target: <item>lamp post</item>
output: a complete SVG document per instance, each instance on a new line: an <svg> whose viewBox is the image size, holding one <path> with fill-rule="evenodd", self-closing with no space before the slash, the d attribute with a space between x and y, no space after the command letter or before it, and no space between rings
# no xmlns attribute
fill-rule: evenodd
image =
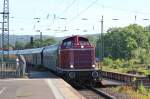
<svg viewBox="0 0 150 99"><path fill-rule="evenodd" d="M104 23L103 25L104 21L103 14L101 17L101 61L103 61L104 53L104 45L103 32L104 27L103 29L103 27Z"/></svg>
<svg viewBox="0 0 150 99"><path fill-rule="evenodd" d="M101 18L101 22L100 20L101 24L101 30L99 38L99 43L98 47L99 53L99 59L100 61L98 63L98 68L102 69L102 64L104 53L104 49L103 51L104 47L103 34L103 27L104 19L102 14Z"/></svg>

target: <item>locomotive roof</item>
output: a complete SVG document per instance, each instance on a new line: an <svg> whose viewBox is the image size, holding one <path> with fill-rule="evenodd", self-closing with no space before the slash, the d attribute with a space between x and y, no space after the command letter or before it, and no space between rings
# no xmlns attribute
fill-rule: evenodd
<svg viewBox="0 0 150 99"><path fill-rule="evenodd" d="M64 41L74 40L74 38L80 38L82 40L87 40L88 42L88 39L87 38L76 35L76 36L69 37L63 40Z"/></svg>

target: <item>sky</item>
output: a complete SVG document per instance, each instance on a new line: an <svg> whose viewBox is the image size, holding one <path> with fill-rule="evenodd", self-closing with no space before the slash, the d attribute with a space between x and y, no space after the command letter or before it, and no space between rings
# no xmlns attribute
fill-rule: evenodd
<svg viewBox="0 0 150 99"><path fill-rule="evenodd" d="M121 27L136 23L137 24L144 26L146 26L150 24L150 6L149 8L150 0L9 0L10 14L10 34L13 35L40 35L39 31L43 33L43 35L58 36L56 37L65 36L75 35L86 34L91 34L100 33L101 31L101 17L103 14L104 22L104 32L106 32L109 28L116 27ZM0 0L0 12L2 12L3 4L3 0ZM0 21L2 21L2 15L0 15ZM142 20L144 19L149 19L149 20ZM119 19L117 20L112 20L114 19ZM136 15L136 20L135 18Z"/></svg>

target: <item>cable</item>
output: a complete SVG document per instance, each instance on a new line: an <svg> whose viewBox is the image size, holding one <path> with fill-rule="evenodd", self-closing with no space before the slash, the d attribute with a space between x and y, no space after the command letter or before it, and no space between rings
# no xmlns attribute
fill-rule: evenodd
<svg viewBox="0 0 150 99"><path fill-rule="evenodd" d="M141 14L143 14L150 15L150 13L146 12L137 11L135 10L131 10L123 8L118 8L114 7L101 4L100 3L101 7L112 9L115 10L125 11L123 12L127 11L125 12L136 13L134 12Z"/></svg>
<svg viewBox="0 0 150 99"><path fill-rule="evenodd" d="M73 0L63 11L60 15L57 16L58 17L59 17L69 10L72 6L77 0ZM52 20L52 24L50 25L54 25L54 20L56 19L56 14L54 14L54 18Z"/></svg>
<svg viewBox="0 0 150 99"><path fill-rule="evenodd" d="M76 1L77 0L73 0L63 11L59 16L60 16L69 10Z"/></svg>
<svg viewBox="0 0 150 99"><path fill-rule="evenodd" d="M80 14L78 14L74 17L71 19L71 21L75 19L80 16L80 15L84 13L98 1L99 0L96 0L94 1L86 8L80 12L78 13Z"/></svg>
<svg viewBox="0 0 150 99"><path fill-rule="evenodd" d="M77 18L78 17L84 13L95 4L98 0L94 0L93 2L88 5L85 9L79 12L76 16L71 19L69 20L71 21L66 22L66 25Z"/></svg>

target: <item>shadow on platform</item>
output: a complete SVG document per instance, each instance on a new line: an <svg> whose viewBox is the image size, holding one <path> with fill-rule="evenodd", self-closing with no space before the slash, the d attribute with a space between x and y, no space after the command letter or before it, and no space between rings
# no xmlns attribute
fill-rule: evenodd
<svg viewBox="0 0 150 99"><path fill-rule="evenodd" d="M52 78L56 79L60 77L58 77L54 74L51 72L49 72L51 71L46 68L39 68L41 69L37 68L39 69L32 67L27 67L27 74L28 78L33 79L41 79L48 78Z"/></svg>

